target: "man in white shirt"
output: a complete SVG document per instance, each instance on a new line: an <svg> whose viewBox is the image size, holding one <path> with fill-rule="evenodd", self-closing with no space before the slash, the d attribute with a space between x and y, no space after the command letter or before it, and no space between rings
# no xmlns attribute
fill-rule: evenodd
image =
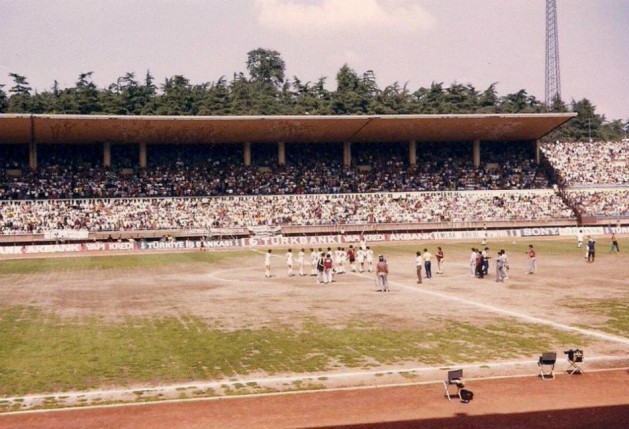
<svg viewBox="0 0 629 429"><path fill-rule="evenodd" d="M298 254L299 274L300 276L304 276L305 275L304 270L304 266L305 250L302 248Z"/></svg>
<svg viewBox="0 0 629 429"><path fill-rule="evenodd" d="M265 256L265 276L266 278L270 278L271 276L271 255L272 251L273 250L269 249Z"/></svg>
<svg viewBox="0 0 629 429"><path fill-rule="evenodd" d="M288 250L285 256L286 263L288 276L290 277L294 275L293 270L293 265L294 261L292 251L293 250L289 249Z"/></svg>
<svg viewBox="0 0 629 429"><path fill-rule="evenodd" d="M372 272L373 271L374 261L374 254L372 248L371 250L369 246L366 247L365 255L366 263L367 261L368 272Z"/></svg>
<svg viewBox="0 0 629 429"><path fill-rule="evenodd" d="M472 247L471 252L469 259L470 269L470 275L471 277L475 277L476 273L477 253L477 249Z"/></svg>
<svg viewBox="0 0 629 429"><path fill-rule="evenodd" d="M427 279L431 279L432 275L431 268L431 261L432 255L428 250L426 247L424 250L423 256L425 273L426 280Z"/></svg>
<svg viewBox="0 0 629 429"><path fill-rule="evenodd" d="M416 257L415 261L416 265L417 281L418 284L422 284L422 271L423 259L420 251L416 251Z"/></svg>

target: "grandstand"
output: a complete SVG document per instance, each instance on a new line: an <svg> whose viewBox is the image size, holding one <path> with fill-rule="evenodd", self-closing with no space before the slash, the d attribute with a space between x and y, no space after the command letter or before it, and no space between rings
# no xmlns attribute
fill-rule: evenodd
<svg viewBox="0 0 629 429"><path fill-rule="evenodd" d="M45 115L0 115L0 241L6 243L47 243L67 240L176 239L198 240L209 237L246 237L264 230L284 235L350 232L415 232L478 229L480 225L489 230L542 226L574 227L583 223L622 226L627 218L628 142L562 143L538 143L542 137L575 115L571 114L521 114L513 115L413 115L325 117L152 117ZM594 184L597 189L581 189Z"/></svg>

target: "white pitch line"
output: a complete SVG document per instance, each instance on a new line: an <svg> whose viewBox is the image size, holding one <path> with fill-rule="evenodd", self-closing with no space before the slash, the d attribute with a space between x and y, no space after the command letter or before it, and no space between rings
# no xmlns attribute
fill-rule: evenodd
<svg viewBox="0 0 629 429"><path fill-rule="evenodd" d="M530 322L540 324L551 326L564 331L573 331L588 336L599 338L608 341L629 345L629 339L615 336L596 331L580 328L533 316L518 312L497 307L479 302L474 301L443 293L407 285L397 282L390 282L391 284L411 291L436 297L450 301L453 301L481 308L487 311L509 316ZM365 276L358 273L350 273L364 278Z"/></svg>
<svg viewBox="0 0 629 429"><path fill-rule="evenodd" d="M369 385L336 387L312 390L296 390L272 392L243 394L223 396L214 396L191 398L166 399L157 401L131 402L111 404L98 404L46 409L34 409L4 412L0 414L0 419L4 416L20 414L34 414L80 410L127 407L135 407L159 404L166 404L190 402L235 400L239 399L308 394L317 394L335 392L389 388L441 384L443 380L432 380L382 384L376 385ZM536 377L540 374L530 374L519 374L466 378L469 381L479 381ZM179 386L187 389L192 388L203 388L203 385L190 386L191 383L178 385L173 385L152 389L156 392L167 390ZM606 372L628 369L626 368L605 368L601 369L589 369L588 373ZM408 369L402 372L435 370L431 368L418 368L414 370ZM243 383L243 379L222 384L232 384ZM605 360L609 358L601 357L587 360ZM469 365L462 368L479 367L482 365ZM516 361L505 365L519 364ZM99 391L104 394L113 391ZM41 395L37 398L51 397ZM615 357L612 360L625 358ZM66 391L63 396L68 396ZM21 399L26 397L16 398Z"/></svg>
<svg viewBox="0 0 629 429"><path fill-rule="evenodd" d="M521 313L466 299L439 292L422 289L397 282L389 282L392 284L411 291L424 294L481 308L487 311L512 317L530 322L554 327L564 331L568 331L577 332L584 335L622 344L629 345L629 339L591 330L580 328L533 316ZM368 278L364 273L348 272L347 273L363 278ZM262 254L266 253L255 249L250 249L251 251ZM272 255L274 256L281 257L280 255Z"/></svg>
<svg viewBox="0 0 629 429"><path fill-rule="evenodd" d="M131 389L98 390L94 391L70 392L63 392L64 398L80 396L86 396L95 397L114 394L131 394L136 391L140 390L151 393L163 391L194 388L199 389L241 384L248 383L266 384L271 383L286 383L296 381L321 381L333 378L363 378L380 374L410 372L423 372L434 371L436 368L382 368L371 371L365 371L315 374L307 376L291 376L241 380L222 381L199 383L194 382L156 387L135 387ZM491 312L502 314L536 323L552 326L565 331L575 331L586 335L624 344L629 344L629 339L617 337L594 331L587 330L516 312L438 292L422 289L397 282L390 283L407 290L433 296L450 301L455 301L469 305L478 307ZM152 401L120 404L98 405L64 408L48 410L29 410L3 413L2 415L21 414L56 411L64 411L74 409L88 409L127 406L136 406L157 403ZM304 393L304 391L292 391L290 392L278 392L263 394L258 393L249 395L224 396L205 398L195 398L164 400L158 403L168 403L198 400L220 400L253 396L280 395ZM364 389L372 388L375 386L359 386L305 391L317 393L337 390ZM56 395L29 395L12 398L1 398L6 401L22 400L27 399L34 400ZM492 363L491 367L531 364L530 360L529 361L512 362ZM508 375L478 378L474 380L527 377L530 375ZM593 361L600 360L624 360L626 357L609 357L601 356L588 359ZM421 382L407 384L430 384L441 383L441 381L430 380ZM481 364L466 365L448 365L466 368L481 367ZM347 272L361 278L369 278L368 274ZM402 384L386 384L378 387L387 387L396 386ZM588 370L588 372L615 370L615 369ZM255 249L249 249L254 252L265 254Z"/></svg>
<svg viewBox="0 0 629 429"><path fill-rule="evenodd" d="M131 394L140 391L144 393L154 393L166 391L182 391L180 390L219 388L224 386L247 385L254 383L258 385L265 385L270 384L274 385L291 383L297 381L307 381L320 382L332 379L349 379L354 378L365 379L385 374L416 373L423 373L440 372L452 368L470 369L487 367L494 369L522 366L537 366L537 362L530 360L508 361L492 363L456 364L434 367L386 368L380 368L371 370L340 372L332 372L272 377L250 378L210 381L194 381L156 386L136 386L118 389L104 389L69 392L38 394L2 398L3 401L27 400L29 401L45 399L54 396L60 396L65 399L72 398L97 397L114 395ZM588 362L607 362L620 361L625 363L629 358L622 356L595 356L588 358ZM478 380L501 378L537 376L534 370L533 374L507 375L480 377L474 378ZM432 379L419 382L400 383L403 384L426 384L441 383L441 379ZM618 370L619 367L611 368L588 370L588 372ZM356 386L342 387L342 389L354 389ZM322 390L335 390L331 388ZM392 384L384 384L388 387Z"/></svg>

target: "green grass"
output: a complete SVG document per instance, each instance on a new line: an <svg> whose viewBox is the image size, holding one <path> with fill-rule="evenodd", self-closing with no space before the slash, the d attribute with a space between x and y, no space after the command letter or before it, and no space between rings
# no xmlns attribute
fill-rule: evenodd
<svg viewBox="0 0 629 429"><path fill-rule="evenodd" d="M581 326L585 328L599 330L624 337L629 337L629 300L596 300L579 298L579 300L566 300L563 305L569 308L575 309L580 312L602 316L604 320L600 323Z"/></svg>
<svg viewBox="0 0 629 429"><path fill-rule="evenodd" d="M229 258L240 257L247 251L239 250L221 252L187 252L162 254L150 253L139 255L85 256L75 257L71 256L60 258L40 258L3 261L0 265L0 274L29 274L70 271L145 268L158 267L173 264L186 264L215 263ZM456 243L448 241L440 242L379 246L377 242L371 245L377 255L381 253L389 256L398 255L407 255L412 258L417 250L428 248L433 254L438 246L442 246L446 252L446 258L449 252L468 252L471 247L480 247L480 243ZM574 239L561 239L532 241L540 257L545 256L553 256L582 254L585 250L576 248ZM514 243L508 239L496 239L487 244L494 251L504 248L510 254L523 253L530 242L520 238ZM276 249L276 254L281 255L287 249Z"/></svg>
<svg viewBox="0 0 629 429"><path fill-rule="evenodd" d="M344 367L366 369L416 361L418 366L436 366L516 359L538 355L541 350L560 349L577 344L582 348L593 342L588 337L504 318L494 318L491 323L483 326L448 320L434 320L436 328L412 329L355 320L340 326L332 326L304 317L299 327L280 326L223 331L196 318L130 318L121 323L106 323L99 319L74 319L60 318L29 307L3 307L0 301L0 397L140 384L176 383L200 380L235 380L253 374L307 373L338 370ZM194 252L162 254L99 256L6 260L0 262L0 275L76 271L97 272L101 270L167 267L171 265L215 264L229 258L242 257L247 250L224 252ZM615 300L567 300L558 304L598 317L597 323L586 327L625 337L629 336L629 301L619 298ZM430 243L371 246L377 254L408 256L412 262L416 251L428 247L433 253L438 245L443 246L447 257L456 253L466 255L471 247L478 247L479 243ZM577 249L574 239L532 241L540 256L582 255L584 249ZM492 252L503 247L512 255L525 251L529 242L523 239L506 240L489 242Z"/></svg>
<svg viewBox="0 0 629 429"><path fill-rule="evenodd" d="M0 265L0 274L32 274L69 271L150 268L173 264L186 264L215 263L230 257L239 256L236 252L186 252L182 253L131 255L93 256L44 258L12 260L3 261Z"/></svg>
<svg viewBox="0 0 629 429"><path fill-rule="evenodd" d="M209 327L198 319L130 319L123 323L105 323L95 320L67 321L24 306L0 309L0 395L5 397L34 393L80 390L108 386L126 386L136 383L163 383L199 380L217 380L251 374L305 373L329 370L342 366L352 368L367 368L375 362L382 365L413 361L426 365L436 365L516 358L534 354L557 345L573 344L588 345L588 339L578 335L502 319L484 327L455 322L444 323L440 329L424 330L385 328L375 323L353 322L341 327L327 326L310 319L305 319L299 329L282 326L225 332Z"/></svg>

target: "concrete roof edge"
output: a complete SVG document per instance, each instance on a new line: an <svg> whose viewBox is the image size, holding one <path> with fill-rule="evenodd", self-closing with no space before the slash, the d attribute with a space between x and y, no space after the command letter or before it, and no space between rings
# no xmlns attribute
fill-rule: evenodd
<svg viewBox="0 0 629 429"><path fill-rule="evenodd" d="M471 119L494 118L568 118L576 117L577 113L525 113L503 114L419 114L397 115L267 115L245 116L175 116L153 115L91 115L69 114L35 114L7 113L0 114L0 119L6 118L23 119L56 119L61 120L65 119L80 120L110 120L114 119L123 120L188 120L255 120L358 120L389 119Z"/></svg>

